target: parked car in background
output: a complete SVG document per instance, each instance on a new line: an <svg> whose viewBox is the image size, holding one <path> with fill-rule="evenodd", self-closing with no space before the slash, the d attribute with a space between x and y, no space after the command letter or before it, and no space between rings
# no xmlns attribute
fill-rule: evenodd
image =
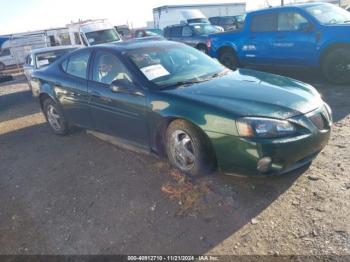
<svg viewBox="0 0 350 262"><path fill-rule="evenodd" d="M166 27L164 31L164 35L168 40L180 42L184 43L196 48L204 53L208 52L206 44L208 39L208 35L213 33L217 33L222 31L215 26L209 24L205 24L199 23L201 24L183 24Z"/></svg>
<svg viewBox="0 0 350 262"><path fill-rule="evenodd" d="M325 146L330 137L332 121L330 108L322 99L319 93L312 86L285 77L244 69L233 72L227 69L215 60L195 49L180 43L138 39L116 44L104 45L80 49L58 60L46 68L33 73L32 83L39 91L40 105L53 132L59 135L66 135L73 125L98 131L121 139L150 152L158 154L166 153L171 164L182 171L192 175L202 175L218 169L226 173L237 173L251 175L267 175L284 173L310 163Z"/></svg>
<svg viewBox="0 0 350 262"><path fill-rule="evenodd" d="M249 13L246 18L244 27L241 31L212 35L207 43L209 54L213 57L218 58L220 62L232 69L242 66L270 66L304 68L319 68L328 80L334 83L342 84L350 82L350 13L343 9L331 4L323 3L309 3L298 5L267 9Z"/></svg>
<svg viewBox="0 0 350 262"><path fill-rule="evenodd" d="M159 29L151 28L143 28L139 29L135 29L134 34L134 38L150 37L153 36L163 36L163 30Z"/></svg>
<svg viewBox="0 0 350 262"><path fill-rule="evenodd" d="M115 28L123 40L128 40L132 38L133 37L133 33L132 32L127 25L123 25L119 26L115 26Z"/></svg>
<svg viewBox="0 0 350 262"><path fill-rule="evenodd" d="M209 18L210 23L213 25L222 27L224 30L225 31L234 31L242 28L244 24L245 16L246 15L240 15L236 16L221 16L213 17Z"/></svg>
<svg viewBox="0 0 350 262"><path fill-rule="evenodd" d="M46 67L55 61L62 56L77 49L82 46L57 46L55 47L42 48L34 50L27 56L25 64L23 66L24 74L28 82L28 84L34 96L38 96L38 90L33 89L31 85L31 79L33 72L39 69Z"/></svg>

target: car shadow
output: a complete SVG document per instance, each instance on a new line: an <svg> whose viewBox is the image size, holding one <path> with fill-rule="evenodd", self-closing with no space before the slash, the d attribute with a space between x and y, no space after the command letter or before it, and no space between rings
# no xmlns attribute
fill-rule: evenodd
<svg viewBox="0 0 350 262"><path fill-rule="evenodd" d="M174 179L173 172L165 162L150 156L137 154L117 148L84 133L74 133L66 138L53 135L46 124L40 124L11 132L0 136L1 153L0 158L0 204L2 208L1 219L0 253L17 254L21 253L40 254L204 254L238 231L268 207L295 182L304 170L281 176L266 178L245 178L225 176L220 174L199 178L188 182ZM185 204L168 194L164 188L172 184L181 186L188 184L190 189L189 196L198 196L199 205L190 206L185 212L181 212Z"/></svg>

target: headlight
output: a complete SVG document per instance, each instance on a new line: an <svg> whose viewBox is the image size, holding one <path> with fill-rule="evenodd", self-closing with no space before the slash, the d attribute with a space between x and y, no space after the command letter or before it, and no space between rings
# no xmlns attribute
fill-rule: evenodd
<svg viewBox="0 0 350 262"><path fill-rule="evenodd" d="M296 129L294 125L288 121L273 119L264 118L250 117L245 118L241 118L236 121L237 128L240 136L245 137L274 138L288 136L292 135L296 133Z"/></svg>

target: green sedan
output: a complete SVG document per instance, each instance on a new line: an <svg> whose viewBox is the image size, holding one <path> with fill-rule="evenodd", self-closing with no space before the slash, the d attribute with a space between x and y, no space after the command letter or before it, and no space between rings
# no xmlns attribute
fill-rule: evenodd
<svg viewBox="0 0 350 262"><path fill-rule="evenodd" d="M156 39L144 39L80 49L61 58L45 69L34 73L31 84L38 94L41 107L54 133L65 136L73 125L115 136L128 143L159 155L166 155L173 166L190 175L203 175L217 170L227 173L250 175L266 175L286 173L310 163L326 145L330 136L332 122L331 109L312 86L292 79L251 70L242 69L231 71L223 67L220 63L197 50L182 44Z"/></svg>

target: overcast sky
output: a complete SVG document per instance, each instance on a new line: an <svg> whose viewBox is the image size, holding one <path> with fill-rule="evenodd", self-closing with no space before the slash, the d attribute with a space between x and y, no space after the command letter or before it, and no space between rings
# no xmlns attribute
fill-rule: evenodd
<svg viewBox="0 0 350 262"><path fill-rule="evenodd" d="M241 0L147 0L49 0L0 0L0 34L9 34L19 32L23 32L49 28L52 27L62 27L72 21L76 21L79 19L87 19L108 18L114 25L125 24L127 22L132 23L134 27L146 26L146 21L152 21L152 8L164 5L185 4L193 4L227 2L245 2ZM247 7L249 10L263 7L267 0L247 0ZM280 3L280 0L269 0L271 5Z"/></svg>

